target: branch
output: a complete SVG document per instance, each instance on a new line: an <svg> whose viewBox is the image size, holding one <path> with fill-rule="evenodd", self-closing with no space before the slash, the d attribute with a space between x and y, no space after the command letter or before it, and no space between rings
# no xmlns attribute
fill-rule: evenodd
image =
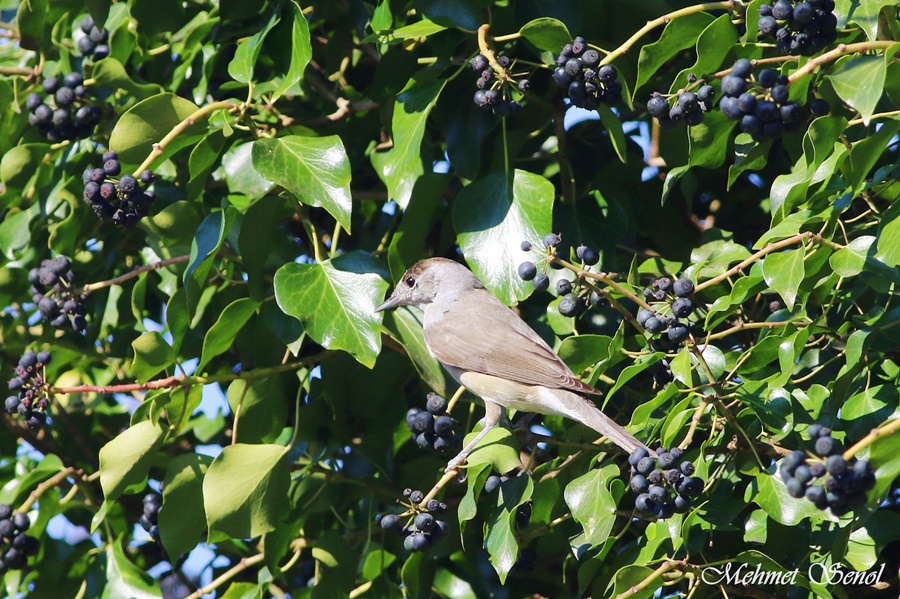
<svg viewBox="0 0 900 599"><path fill-rule="evenodd" d="M865 448L871 446L877 439L894 433L900 430L900 417L886 424L881 427L872 429L865 437L849 448L844 452L843 456L846 460L850 460L858 453Z"/></svg>
<svg viewBox="0 0 900 599"><path fill-rule="evenodd" d="M686 562L683 560L667 560L643 580L629 589L619 594L616 599L624 599L637 594L650 586L653 582L664 574L677 567L684 566Z"/></svg>
<svg viewBox="0 0 900 599"><path fill-rule="evenodd" d="M264 560L264 554L260 553L247 558L242 558L237 564L207 585L188 595L185 599L200 599L202 596L212 592L244 570Z"/></svg>
<svg viewBox="0 0 900 599"><path fill-rule="evenodd" d="M817 57L811 59L799 69L789 76L789 85L814 72L817 68L844 55L854 53L861 53L873 50L887 49L896 43L895 41L875 41L871 42L863 42L851 44L839 44L836 48Z"/></svg>
<svg viewBox="0 0 900 599"><path fill-rule="evenodd" d="M635 43L642 37L657 27L667 24L670 20L706 10L724 9L731 10L734 8L734 1L724 1L722 2L711 2L683 8L666 14L648 22L620 46L613 50L602 59L600 63L602 65L609 64L616 58L628 52Z"/></svg>
<svg viewBox="0 0 900 599"><path fill-rule="evenodd" d="M740 272L746 267L751 265L766 255L773 252L802 242L815 236L812 232L808 232L798 234L775 243L773 243L758 251L740 263L718 276L698 284L695 288L695 294L701 290L719 283Z"/></svg>
<svg viewBox="0 0 900 599"><path fill-rule="evenodd" d="M22 513L27 513L34 503L48 490L57 486L70 475L76 474L75 468L70 467L66 467L52 477L41 483L31 492L25 501L16 511Z"/></svg>
<svg viewBox="0 0 900 599"><path fill-rule="evenodd" d="M742 330L753 329L770 329L792 325L805 326L813 323L805 321L783 321L781 322L750 322L737 324L730 328L720 332L712 334L707 337L707 341L720 339Z"/></svg>
<svg viewBox="0 0 900 599"><path fill-rule="evenodd" d="M141 165L134 171L133 175L138 178L143 171L150 168L154 161L162 155L166 147L174 141L177 137L198 120L219 109L233 109L238 108L232 101L218 101L200 108L182 121L173 127L171 131L160 141L154 144L151 152Z"/></svg>
<svg viewBox="0 0 900 599"><path fill-rule="evenodd" d="M120 284L145 272L161 269L170 265L182 262L186 262L190 259L190 255L181 255L151 264L140 266L129 272L109 280L86 285L74 293L80 293L91 292L100 289Z"/></svg>

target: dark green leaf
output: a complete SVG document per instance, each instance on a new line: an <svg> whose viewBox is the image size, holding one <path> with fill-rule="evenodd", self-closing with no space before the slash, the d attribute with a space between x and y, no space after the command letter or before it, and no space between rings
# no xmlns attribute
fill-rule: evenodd
<svg viewBox="0 0 900 599"><path fill-rule="evenodd" d="M388 286L387 274L382 263L366 252L354 251L319 264L286 264L275 274L275 292L278 303L283 311L299 319L308 335L327 349L344 349L363 364L372 367L381 347L381 317L373 311L382 302Z"/></svg>
<svg viewBox="0 0 900 599"><path fill-rule="evenodd" d="M110 57L99 61L94 66L91 75L98 86L123 90L138 99L142 99L165 92L161 86L149 83L143 84L135 82L128 74L122 64L114 58Z"/></svg>
<svg viewBox="0 0 900 599"><path fill-rule="evenodd" d="M857 55L850 57L843 57L838 60L828 77L836 93L849 105L860 113L864 123L867 125L882 94L886 67L884 57L877 55Z"/></svg>
<svg viewBox="0 0 900 599"><path fill-rule="evenodd" d="M190 551L202 540L206 527L206 519L197 516L205 512L203 500L202 485L203 478L212 460L210 457L194 453L188 453L173 458L166 467L166 475L162 485L164 509L159 512L160 535L164 546L170 555L181 555Z"/></svg>
<svg viewBox="0 0 900 599"><path fill-rule="evenodd" d="M274 139L261 139L254 142L252 152L253 166L261 176L285 188L306 204L323 207L349 232L352 203L350 192L350 164L339 136L321 137L287 136Z"/></svg>
<svg viewBox="0 0 900 599"><path fill-rule="evenodd" d="M559 53L561 48L566 44L571 43L573 38L565 24L558 20L550 17L542 17L531 20L520 28L519 34L540 50L553 53Z"/></svg>
<svg viewBox="0 0 900 599"><path fill-rule="evenodd" d="M118 153L124 171L127 167L137 167L152 152L154 144L160 141L175 127L187 119L199 109L191 102L173 94L166 93L150 97L133 106L117 120L109 141L110 148ZM205 134L205 124L201 119L187 126L163 151L161 156L155 159L151 168L171 156L179 150L194 143Z"/></svg>
<svg viewBox="0 0 900 599"><path fill-rule="evenodd" d="M634 88L637 92L646 83L669 61L684 50L693 47L703 30L714 20L708 12L697 12L675 19L670 20L657 41L644 45L641 49L638 61L638 72ZM557 51L561 46L557 46Z"/></svg>
<svg viewBox="0 0 900 599"><path fill-rule="evenodd" d="M274 11L267 24L248 40L239 44L232 59L228 65L228 73L236 80L242 83L248 83L252 80L255 67L266 36L271 30L280 20L279 13Z"/></svg>
<svg viewBox="0 0 900 599"><path fill-rule="evenodd" d="M306 67L312 56L312 50L310 38L309 25L305 16L298 5L292 3L285 6L285 10L289 10L292 15L291 56L289 70L280 86L272 93L272 103L284 94L297 95L299 91L299 84L303 77Z"/></svg>
<svg viewBox="0 0 900 599"><path fill-rule="evenodd" d="M260 303L249 298L241 298L231 303L224 309L216 322L209 330L204 338L201 358L196 371L201 372L211 359L227 351L232 345L237 335L259 306Z"/></svg>
<svg viewBox="0 0 900 599"><path fill-rule="evenodd" d="M517 274L517 267L524 259L519 246L524 239L536 245L551 228L551 216L554 192L552 184L541 176L517 169L510 177L499 171L468 185L459 194L453 206L453 222L463 254L472 269L490 291L509 305L527 297L532 291L531 284L520 279Z"/></svg>

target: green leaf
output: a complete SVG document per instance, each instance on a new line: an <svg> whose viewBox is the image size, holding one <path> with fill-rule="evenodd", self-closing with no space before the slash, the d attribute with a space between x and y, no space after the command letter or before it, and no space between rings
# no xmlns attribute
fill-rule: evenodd
<svg viewBox="0 0 900 599"><path fill-rule="evenodd" d="M737 30L731 20L731 15L727 13L720 16L706 27L696 40L696 61L694 65L681 71L675 78L670 87L670 94L688 85L688 78L690 74L707 73L714 73L730 54L734 45L738 40ZM707 118L712 115L708 113Z"/></svg>
<svg viewBox="0 0 900 599"><path fill-rule="evenodd" d="M570 336L564 339L558 349L557 353L576 374L609 357L609 349L612 341L610 337L602 335L587 335Z"/></svg>
<svg viewBox="0 0 900 599"><path fill-rule="evenodd" d="M211 359L225 352L230 348L241 329L255 312L260 303L249 298L240 298L228 305L222 312L217 320L209 330L204 338L201 359L195 371L201 372Z"/></svg>
<svg viewBox="0 0 900 599"><path fill-rule="evenodd" d="M346 231L350 232L350 217L352 205L350 186L351 177L349 161L340 136L335 135L324 137L289 136L273 139L264 138L253 143L252 152L253 166L261 176L285 188L304 203L325 208L341 225Z"/></svg>
<svg viewBox="0 0 900 599"><path fill-rule="evenodd" d="M860 26L870 41L878 40L879 24L879 14L884 6L896 8L896 0L835 0L835 12L839 17L839 26L841 27L852 22Z"/></svg>
<svg viewBox="0 0 900 599"><path fill-rule="evenodd" d="M132 371L139 383L147 382L155 375L164 370L175 362L175 356L172 348L159 332L146 332L132 342L135 358L132 364Z"/></svg>
<svg viewBox="0 0 900 599"><path fill-rule="evenodd" d="M122 90L141 100L165 91L160 85L149 83L144 84L138 83L131 78L122 64L114 58L108 57L95 63L91 72L91 76L98 86Z"/></svg>
<svg viewBox="0 0 900 599"><path fill-rule="evenodd" d="M864 268L869 250L877 238L868 235L858 237L852 241L845 247L838 250L829 257L829 264L836 273L843 277L850 277L858 275Z"/></svg>
<svg viewBox="0 0 900 599"><path fill-rule="evenodd" d="M755 501L766 513L769 517L781 524L788 526L795 526L805 519L811 517L819 519L826 517L825 513L821 512L809 501L804 498L795 498L790 496L780 475L773 475L764 471L756 476L755 485L746 486L745 501Z"/></svg>
<svg viewBox="0 0 900 599"><path fill-rule="evenodd" d="M830 81L835 91L846 103L859 112L866 126L870 119L882 94L886 70L884 57L877 55L857 55L849 57L843 57L836 62L833 70L827 77Z"/></svg>
<svg viewBox="0 0 900 599"><path fill-rule="evenodd" d="M114 599L127 597L131 599L160 599L163 595L156 582L151 576L131 562L125 552L119 539L109 544L105 552L106 564L106 583L101 599Z"/></svg>
<svg viewBox="0 0 900 599"><path fill-rule="evenodd" d="M393 16L391 13L390 0L381 0L372 13L369 23L373 31L377 33L389 29L393 23Z"/></svg>
<svg viewBox="0 0 900 599"><path fill-rule="evenodd" d="M900 266L900 202L895 201L884 214L879 223L877 238L877 251L876 258L885 264L890 267L895 267Z"/></svg>
<svg viewBox="0 0 900 599"><path fill-rule="evenodd" d="M762 263L762 274L767 284L773 289L780 294L788 310L793 310L799 286L804 277L804 250L791 250L769 254L765 257Z"/></svg>
<svg viewBox="0 0 900 599"><path fill-rule="evenodd" d="M556 19L549 17L542 17L531 20L520 28L519 34L540 50L553 53L558 53L563 46L571 42L573 37L564 23Z"/></svg>
<svg viewBox="0 0 900 599"><path fill-rule="evenodd" d="M499 427L495 427L487 433L468 457L465 466L468 469L484 464L491 464L496 472L506 473L522 465L519 457L518 446L512 434L507 430ZM476 430L467 435L463 442L464 448L477 434Z"/></svg>
<svg viewBox="0 0 900 599"><path fill-rule="evenodd" d="M439 211L444 193L452 177L448 174L426 173L416 181L412 195L412 200L404 213L397 231L393 234L388 251L388 263L393 281L399 281L403 273L421 258L425 244L435 221L443 211Z"/></svg>
<svg viewBox="0 0 900 599"><path fill-rule="evenodd" d="M509 572L515 564L518 553L518 544L515 532L515 525L517 508L526 502L531 496L533 492L533 483L530 477L513 477L501 484L499 491L498 504L486 519L485 547L490 555L490 560L503 585Z"/></svg>
<svg viewBox="0 0 900 599"><path fill-rule="evenodd" d="M253 583L243 582L236 582L231 584L230 584L222 595L221 599L261 599L262 596L259 585Z"/></svg>
<svg viewBox="0 0 900 599"><path fill-rule="evenodd" d="M893 118L885 120L877 131L856 142L850 152L850 159L851 171L848 178L853 189L861 191L865 182L871 170L882 156L888 144L900 128L900 119Z"/></svg>
<svg viewBox="0 0 900 599"><path fill-rule="evenodd" d="M365 43L377 42L391 45L401 43L406 40L427 37L439 32L444 31L448 27L423 18L422 20L399 28L394 30L383 30L366 37L362 41Z"/></svg>
<svg viewBox="0 0 900 599"><path fill-rule="evenodd" d="M159 524L162 543L169 555L181 555L190 551L203 539L206 526L205 512L202 488L203 477L212 461L211 457L194 453L188 453L172 458L166 467L166 472L162 487L164 509L159 512Z"/></svg>
<svg viewBox="0 0 900 599"><path fill-rule="evenodd" d="M6 152L0 161L0 180L10 189L24 189L35 174L44 158L50 152L50 145L45 143L29 143L19 145Z"/></svg>
<svg viewBox="0 0 900 599"><path fill-rule="evenodd" d="M711 371L715 381L719 380L725 372L726 360L725 356L721 350L717 347L712 345L707 345L703 350L701 355ZM711 382L706 380L707 376L705 369L701 368L699 371L701 382Z"/></svg>
<svg viewBox="0 0 900 599"><path fill-rule="evenodd" d="M429 352L425 343L423 329L422 315L421 311L416 312L404 306L386 313L384 319L384 325L395 339L402 345L417 371L425 383L438 394L447 397L447 393L453 390L448 385L448 381L442 366Z"/></svg>
<svg viewBox="0 0 900 599"><path fill-rule="evenodd" d="M45 51L50 45L46 43L49 32L47 18L50 14L49 7L49 0L33 0L19 3L15 20L18 32L19 45L26 50Z"/></svg>
<svg viewBox="0 0 900 599"><path fill-rule="evenodd" d="M264 42L265 38L272 28L280 21L280 16L276 10L271 16L266 26L260 30L248 40L239 44L236 50L233 58L228 65L228 73L237 81L244 83L248 83L252 80L255 66Z"/></svg>
<svg viewBox="0 0 900 599"><path fill-rule="evenodd" d="M238 538L252 538L273 530L282 519L288 508L287 493L290 480L290 475L285 459L286 448L280 445L250 445L240 443L227 446L209 467L203 481L203 495L209 532L209 543L233 537Z"/></svg>
<svg viewBox="0 0 900 599"><path fill-rule="evenodd" d="M277 271L274 280L276 300L284 312L299 319L308 335L318 343L329 349L345 350L371 369L381 348L381 317L373 311L382 302L388 286L388 276L382 263L366 252L353 251L319 264L286 264Z"/></svg>
<svg viewBox="0 0 900 599"><path fill-rule="evenodd" d="M133 106L118 119L110 137L109 145L111 149L117 152L124 171L129 167L137 167L151 153L154 144L160 141L175 127L193 115L199 109L195 104L176 95L167 93L149 97ZM189 125L165 147L161 156L155 159L151 168L169 158L181 149L193 144L206 134L206 124L200 119Z"/></svg>
<svg viewBox="0 0 900 599"><path fill-rule="evenodd" d="M224 173L229 190L234 194L240 194L245 195L252 200L258 199L266 195L272 189L273 184L261 175L253 165L252 149L256 142L249 142L231 147L222 157L222 164L221 169Z"/></svg>
<svg viewBox="0 0 900 599"><path fill-rule="evenodd" d="M271 102L274 102L285 93L296 95L300 92L299 84L303 77L306 68L312 57L312 51L308 21L298 5L291 3L285 9L292 11L291 58L288 72L281 84L272 94Z"/></svg>
<svg viewBox="0 0 900 599"><path fill-rule="evenodd" d="M146 483L147 475L152 462L166 437L166 431L149 421L142 421L124 431L101 448L99 452L100 470L100 481L106 501L113 502L124 492L134 485L133 492L140 491Z"/></svg>
<svg viewBox="0 0 900 599"><path fill-rule="evenodd" d="M197 229L191 244L190 259L182 277L185 285L189 310L192 314L197 306L201 295L207 287L205 285L206 279L218 252L222 245L237 215L235 208L228 207L223 210L215 210L208 214Z"/></svg>
<svg viewBox="0 0 900 599"><path fill-rule="evenodd" d="M235 415L234 437L243 443L273 442L283 430L288 414L288 404L285 400L285 390L278 377L268 377L263 379L243 380L238 379L229 385L227 391L227 398L231 412Z"/></svg>
<svg viewBox="0 0 900 599"><path fill-rule="evenodd" d="M393 148L387 152L383 165L383 177L387 186L389 199L396 201L404 210L408 205L416 179L424 173L421 155L421 147L427 119L447 81L442 79L425 85L418 86L413 79L395 101L392 122Z"/></svg>
<svg viewBox="0 0 900 599"><path fill-rule="evenodd" d="M713 21L714 17L707 12L696 12L669 21L658 40L641 47L638 63L638 72L634 88L636 92L653 77L666 63L686 49L693 47L703 30ZM562 46L557 45L554 51L558 52Z"/></svg>
<svg viewBox="0 0 900 599"><path fill-rule="evenodd" d="M718 110L707 114L700 124L687 128L690 144L689 165L710 168L719 167L724 161L727 155L727 150L731 137L731 132L738 123L726 117L722 111Z"/></svg>
<svg viewBox="0 0 900 599"><path fill-rule="evenodd" d="M489 290L507 304L512 304L527 297L533 289L531 285L517 276L517 267L525 259L519 246L524 239L536 244L552 227L553 185L543 177L518 169L510 177L499 171L471 183L460 191L454 203L452 217L461 250L469 265Z"/></svg>
<svg viewBox="0 0 900 599"><path fill-rule="evenodd" d="M616 114L605 104L601 103L598 108L599 114L604 127L609 134L609 138L618 157L622 163L627 162L627 144L621 122Z"/></svg>
<svg viewBox="0 0 900 599"><path fill-rule="evenodd" d="M596 547L605 543L608 538L616 519L616 501L608 488L608 481L619 475L618 468L613 464L609 464L602 468L590 470L585 474L571 481L565 488L564 497L573 517L583 528L584 534L573 540L573 550L582 551L575 543Z"/></svg>

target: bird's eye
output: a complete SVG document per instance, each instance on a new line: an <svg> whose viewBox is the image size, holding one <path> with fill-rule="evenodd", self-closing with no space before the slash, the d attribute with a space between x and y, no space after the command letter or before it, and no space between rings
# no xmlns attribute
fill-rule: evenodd
<svg viewBox="0 0 900 599"><path fill-rule="evenodd" d="M415 285L416 279L413 277L409 277L405 280L406 284L410 287L412 287Z"/></svg>

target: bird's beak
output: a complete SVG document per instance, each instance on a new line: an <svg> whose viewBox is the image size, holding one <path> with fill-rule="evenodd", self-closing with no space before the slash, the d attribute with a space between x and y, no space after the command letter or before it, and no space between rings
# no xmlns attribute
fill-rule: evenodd
<svg viewBox="0 0 900 599"><path fill-rule="evenodd" d="M384 302L375 309L375 313L391 309L397 307L400 303L400 298L397 294L393 294Z"/></svg>

